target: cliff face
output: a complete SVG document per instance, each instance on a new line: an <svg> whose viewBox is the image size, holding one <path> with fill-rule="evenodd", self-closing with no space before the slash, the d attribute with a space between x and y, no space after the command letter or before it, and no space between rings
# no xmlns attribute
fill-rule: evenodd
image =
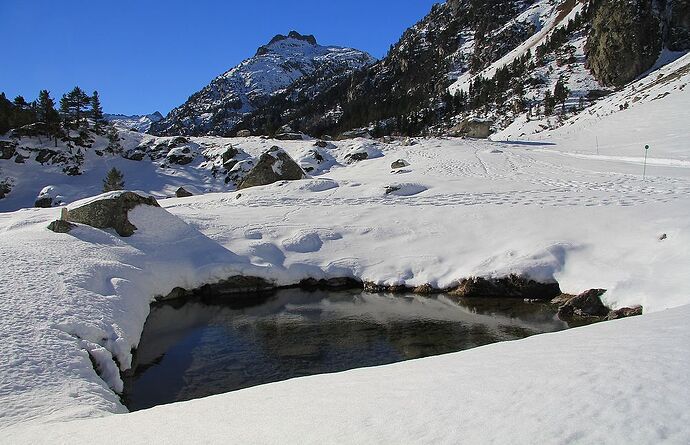
<svg viewBox="0 0 690 445"><path fill-rule="evenodd" d="M688 0L603 0L594 2L594 10L588 42L588 63L593 73L604 85L621 86L631 81L654 65L664 47L672 51L680 51L690 49L690 9Z"/></svg>

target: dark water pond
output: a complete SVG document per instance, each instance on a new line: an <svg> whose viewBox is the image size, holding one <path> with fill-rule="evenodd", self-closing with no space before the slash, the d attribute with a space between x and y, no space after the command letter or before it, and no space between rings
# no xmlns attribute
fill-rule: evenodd
<svg viewBox="0 0 690 445"><path fill-rule="evenodd" d="M548 305L524 303L520 300L482 300L460 301L442 295L433 297L368 294L360 291L340 292L310 292L291 288L251 304L210 304L194 301L176 307L172 305L155 305L145 325L140 345L135 355L133 369L125 379L124 401L131 411L148 408L156 405L197 398L290 378L384 364L467 349L495 342L522 338L535 334L566 329L567 325L556 318L554 308Z"/></svg>

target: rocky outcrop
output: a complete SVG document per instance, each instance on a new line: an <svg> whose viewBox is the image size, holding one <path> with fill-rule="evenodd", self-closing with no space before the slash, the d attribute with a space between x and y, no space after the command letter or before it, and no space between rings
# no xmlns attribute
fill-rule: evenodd
<svg viewBox="0 0 690 445"><path fill-rule="evenodd" d="M174 288L168 295L155 297L157 301L168 301L185 298L200 298L206 300L210 299L215 300L222 300L228 297L236 297L241 294L259 294L273 291L277 288L274 284L262 278L249 276L233 276L218 282L204 285L196 289L189 290L178 287Z"/></svg>
<svg viewBox="0 0 690 445"><path fill-rule="evenodd" d="M570 319L575 316L582 317L603 317L607 316L610 310L603 303L600 297L607 291L604 289L591 289L569 299L563 305L559 307L558 316L562 319Z"/></svg>
<svg viewBox="0 0 690 445"><path fill-rule="evenodd" d="M546 283L542 283L528 278L515 275L501 278L487 278L477 277L465 279L461 281L460 285L448 292L452 295L460 297L487 297L510 298L517 298L533 300L550 300L561 294L558 282Z"/></svg>
<svg viewBox="0 0 690 445"><path fill-rule="evenodd" d="M285 151L278 147L274 146L262 155L257 163L245 177L238 186L238 190L256 186L271 184L278 181L289 180L297 180L305 178L306 174L302 169Z"/></svg>
<svg viewBox="0 0 690 445"><path fill-rule="evenodd" d="M607 320L612 320L616 319L642 315L643 311L643 307L639 305L635 306L625 307L610 311L607 316Z"/></svg>
<svg viewBox="0 0 690 445"><path fill-rule="evenodd" d="M0 159L4 160L8 160L15 156L18 143L11 141L0 141Z"/></svg>
<svg viewBox="0 0 690 445"><path fill-rule="evenodd" d="M662 22L655 12L653 2L648 0L604 0L599 2L594 12L591 29L587 42L588 64L596 78L606 85L621 86L631 81L653 65L662 49Z"/></svg>
<svg viewBox="0 0 690 445"><path fill-rule="evenodd" d="M123 191L104 194L87 203L75 208L69 210L66 219L71 222L79 223L102 229L113 228L121 237L128 237L132 235L137 228L128 220L128 212L139 205L147 205L155 207L160 207L155 198L148 196L142 196L136 193L128 191Z"/></svg>
<svg viewBox="0 0 690 445"><path fill-rule="evenodd" d="M184 187L179 187L176 191L176 197L179 198L188 197L193 196L193 194L185 189Z"/></svg>
<svg viewBox="0 0 690 445"><path fill-rule="evenodd" d="M473 117L464 120L450 129L449 133L454 136L468 137L472 138L485 139L489 137L492 133L491 129L493 125L492 120Z"/></svg>

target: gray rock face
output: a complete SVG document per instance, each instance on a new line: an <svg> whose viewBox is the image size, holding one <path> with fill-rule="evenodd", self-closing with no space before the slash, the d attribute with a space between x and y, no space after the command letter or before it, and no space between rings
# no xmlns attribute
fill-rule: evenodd
<svg viewBox="0 0 690 445"><path fill-rule="evenodd" d="M621 86L634 79L653 65L662 49L662 31L661 22L651 1L645 0L622 1L618 0L603 0L595 9L591 30L587 40L588 62L592 72L604 85Z"/></svg>
<svg viewBox="0 0 690 445"><path fill-rule="evenodd" d="M250 137L252 134L250 130L244 129L243 130L239 130L236 134L236 137Z"/></svg>
<svg viewBox="0 0 690 445"><path fill-rule="evenodd" d="M484 139L489 137L493 123L492 120L476 118L469 118L450 129L450 134L456 136L461 136L473 138L480 138Z"/></svg>
<svg viewBox="0 0 690 445"><path fill-rule="evenodd" d="M270 184L278 181L289 180L298 180L307 177L302 169L287 153L277 146L274 146L262 155L258 162L244 178L238 186L238 190L251 187Z"/></svg>
<svg viewBox="0 0 690 445"><path fill-rule="evenodd" d="M84 224L101 229L112 228L122 237L128 237L132 235L137 228L128 220L128 212L139 205L147 205L155 207L160 207L154 197L145 197L133 192L126 191L124 192L115 192L105 195L101 198L88 203L74 209L69 210L67 217L68 221Z"/></svg>
<svg viewBox="0 0 690 445"><path fill-rule="evenodd" d="M600 297L607 291L604 289L591 289L571 298L563 305L558 309L558 316L563 319L569 319L574 316L587 317L595 316L596 317L606 317L609 313L609 308L604 305Z"/></svg>

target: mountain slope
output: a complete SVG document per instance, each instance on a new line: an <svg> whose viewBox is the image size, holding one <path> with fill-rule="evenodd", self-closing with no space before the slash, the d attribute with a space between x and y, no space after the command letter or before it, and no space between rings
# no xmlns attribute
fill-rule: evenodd
<svg viewBox="0 0 690 445"><path fill-rule="evenodd" d="M301 78L318 72L320 76L326 78L343 73L357 70L375 61L369 54L355 49L319 45L313 36L307 36L291 31L287 36L277 35L266 45L259 48L256 55L244 61L239 65L214 79L210 84L191 96L185 104L171 111L165 119L153 125L150 132L159 135L198 135L202 134L225 135L233 133L237 124L247 114L266 103L269 97L278 91L290 86Z"/></svg>

